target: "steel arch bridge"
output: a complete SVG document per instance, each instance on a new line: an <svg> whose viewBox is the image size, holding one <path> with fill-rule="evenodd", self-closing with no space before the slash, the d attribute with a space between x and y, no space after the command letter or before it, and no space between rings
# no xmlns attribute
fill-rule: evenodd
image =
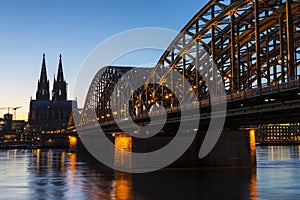
<svg viewBox="0 0 300 200"><path fill-rule="evenodd" d="M287 109L286 113L282 112L282 116L288 120L289 111L295 107L300 108L299 97L300 53L300 0L233 0L229 1L211 0L193 17L181 31L163 54L155 67L151 71L151 75L147 77L136 77L145 80L143 87L133 91L129 80L123 84L121 88L114 89L119 80L126 79L125 73L136 68L128 67L107 67L100 70L95 76L90 87L83 110L83 115L89 115L89 112L96 112L96 117L88 118L90 120L97 120L101 123L114 123L114 117L120 116L124 108L118 108L118 101L123 102L122 92L128 90L132 93L129 103L125 109L129 109L130 116L124 114L123 119L130 117L137 118L145 118L151 107L158 104L164 106L168 112L177 112L182 106L172 91L161 84L153 84L153 82L164 83L164 74L171 70L175 70L182 75L182 81L171 82L170 87L177 87L182 92L187 89L192 90L196 93L198 100L197 106L209 113L211 95L207 84L216 85L219 80L224 83L228 105L228 111L227 116L232 117L242 114L248 114L250 119L255 118L255 112L268 112L273 109ZM192 88L185 88L183 79L188 80ZM207 67L207 59L212 62L215 67ZM120 98L110 99L113 91L119 93L114 96ZM114 105L118 112L111 112ZM88 124L88 120L81 122Z"/></svg>

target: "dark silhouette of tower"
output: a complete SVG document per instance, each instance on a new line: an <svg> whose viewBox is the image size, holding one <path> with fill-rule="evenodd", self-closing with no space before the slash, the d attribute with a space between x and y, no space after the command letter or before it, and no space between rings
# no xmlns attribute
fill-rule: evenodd
<svg viewBox="0 0 300 200"><path fill-rule="evenodd" d="M50 99L49 88L49 80L47 78L46 66L45 59L45 54L43 54L42 66L41 70L40 79L38 81L38 88L36 94L36 100L48 100Z"/></svg>
<svg viewBox="0 0 300 200"><path fill-rule="evenodd" d="M36 100L31 99L30 104L30 110L28 119L31 131L34 134L47 134L62 133L67 130L67 124L69 119L71 115L73 100L67 100L67 84L64 78L63 70L62 65L62 58L60 54L59 58L58 71L56 79L54 78L52 93L52 98L50 101L49 92L49 82L47 78L45 59L45 55L43 53L43 60L40 78L38 81L38 88L36 94Z"/></svg>
<svg viewBox="0 0 300 200"><path fill-rule="evenodd" d="M60 54L59 59L59 63L58 68L57 79L54 78L54 81L52 93L52 100L61 100L65 101L67 98L67 84L65 80L64 79L63 71L62 66L62 57Z"/></svg>

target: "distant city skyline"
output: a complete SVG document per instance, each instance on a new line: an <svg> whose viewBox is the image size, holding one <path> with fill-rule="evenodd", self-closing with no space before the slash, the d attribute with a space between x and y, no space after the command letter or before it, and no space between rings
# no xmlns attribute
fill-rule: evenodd
<svg viewBox="0 0 300 200"><path fill-rule="evenodd" d="M138 1L134 0L129 3L125 1L57 1L59 0L41 2L36 0L22 1L13 0L9 1L2 0L0 3L0 24L1 28L0 47L1 92L0 107L13 107L22 106L17 112L17 119L27 119L29 107L30 97L34 99L37 87L37 81L39 77L42 61L42 56L44 52L46 56L47 75L50 81L50 86L52 86L54 76L57 72L59 54L62 54L63 64L63 68L68 86L68 99L76 99L72 96L74 88L73 88L77 74L83 61L88 55L90 51L103 41L113 35L133 28L152 27L158 27L167 28L180 31L185 25L199 10L207 1L202 0L198 1L194 0L190 0L183 2L176 2L169 0ZM161 53L159 52L147 60L141 60L123 59L123 65L137 65L157 61ZM3 108L0 112L0 118L8 111ZM10 113L14 114L11 109Z"/></svg>

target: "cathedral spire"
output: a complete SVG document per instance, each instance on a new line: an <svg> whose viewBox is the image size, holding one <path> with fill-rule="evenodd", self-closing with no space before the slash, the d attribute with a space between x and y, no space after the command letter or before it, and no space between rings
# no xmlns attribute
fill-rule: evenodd
<svg viewBox="0 0 300 200"><path fill-rule="evenodd" d="M59 61L58 68L57 78L56 80L54 79L53 89L52 94L53 94L52 99L53 100L66 100L67 98L67 84L65 80L64 79L62 64L62 57L60 53L59 57Z"/></svg>
<svg viewBox="0 0 300 200"><path fill-rule="evenodd" d="M49 92L49 82L47 78L46 65L45 58L45 54L43 54L42 66L41 70L40 79L38 81L38 88L36 94L36 100L48 100L50 99Z"/></svg>
<svg viewBox="0 0 300 200"><path fill-rule="evenodd" d="M48 81L47 78L46 66L45 59L45 54L43 54L42 66L41 70L40 79L39 81L45 83Z"/></svg>
<svg viewBox="0 0 300 200"><path fill-rule="evenodd" d="M59 63L58 68L57 81L64 81L63 71L62 66L62 57L60 53L59 58Z"/></svg>

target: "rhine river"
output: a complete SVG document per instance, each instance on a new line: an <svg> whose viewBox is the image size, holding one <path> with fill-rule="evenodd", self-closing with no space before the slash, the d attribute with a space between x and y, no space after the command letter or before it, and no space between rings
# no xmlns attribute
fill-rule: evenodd
<svg viewBox="0 0 300 200"><path fill-rule="evenodd" d="M196 199L220 199L231 200L240 199L261 200L268 199L277 200L300 199L300 146L257 146L257 168L253 170L246 168L218 168L196 169L167 169L155 172L143 174L131 174L112 171L86 159L81 155L63 150L0 150L0 199L25 199L53 199L57 200L62 199L99 199L128 200L133 199L148 200L181 199L185 200Z"/></svg>

